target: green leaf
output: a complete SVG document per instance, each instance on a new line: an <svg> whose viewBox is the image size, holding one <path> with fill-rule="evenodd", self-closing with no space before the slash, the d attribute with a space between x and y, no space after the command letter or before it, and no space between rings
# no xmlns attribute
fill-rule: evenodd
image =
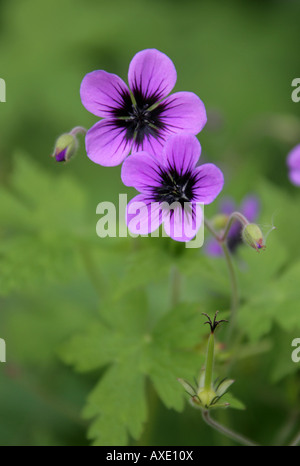
<svg viewBox="0 0 300 466"><path fill-rule="evenodd" d="M96 439L98 445L125 443L129 436L136 438L140 436L143 424L146 419L146 409L144 389L146 377L150 379L158 395L167 408L183 411L185 401L185 397L177 378L193 379L198 376L205 356L195 348L202 334L203 320L195 305L189 310L188 306L180 306L159 320L153 329L149 324L145 294L138 291L125 296L121 301L105 304L104 321L91 324L81 333L72 337L69 342L63 345L60 354L63 360L80 371L89 371L109 366L90 396L84 411L84 416L95 418L90 430L90 436ZM105 421L113 418L115 423Z"/></svg>
<svg viewBox="0 0 300 466"><path fill-rule="evenodd" d="M0 205L0 213L2 221L0 255L2 266L0 272L0 294L6 294L16 290L22 290L35 287L49 280L66 280L78 270L79 261L78 250L78 244L81 239L89 236L82 226L85 222L85 209L86 201L81 189L75 181L67 175L56 178L42 169L28 157L20 152L15 155L15 167L10 186L0 188L0 195L3 201Z"/></svg>
<svg viewBox="0 0 300 466"><path fill-rule="evenodd" d="M272 331L271 336L272 334L273 347L269 354L270 354L270 363L269 361L270 376L271 380L274 384L278 382L288 375L295 373L299 371L299 364L295 363L292 359L292 353L295 348L292 345L292 343L295 338L299 338L300 332L300 328L298 331L295 329L288 332L284 331L276 325Z"/></svg>
<svg viewBox="0 0 300 466"><path fill-rule="evenodd" d="M300 297L300 289L299 285L300 277L300 262L297 262L280 277L268 283L262 291L258 294L253 296L240 310L238 316L238 321L240 326L252 341L256 341L266 334L270 332L273 324L276 323L283 329L287 331L291 331L300 327L299 320L299 314L298 309Z"/></svg>
<svg viewBox="0 0 300 466"><path fill-rule="evenodd" d="M229 403L228 409L229 408L240 410L245 410L246 408L244 404L230 393L225 393L227 394L223 395L219 402L220 404ZM215 407L219 406L218 405L218 403L216 403Z"/></svg>
<svg viewBox="0 0 300 466"><path fill-rule="evenodd" d="M138 438L141 434L143 425L146 419L147 412L145 395L144 378L142 374L134 369L138 362L136 356L113 366L109 369L88 398L83 417L90 418L97 416L89 431L89 436L96 439L96 445L127 445L126 431L134 438Z"/></svg>

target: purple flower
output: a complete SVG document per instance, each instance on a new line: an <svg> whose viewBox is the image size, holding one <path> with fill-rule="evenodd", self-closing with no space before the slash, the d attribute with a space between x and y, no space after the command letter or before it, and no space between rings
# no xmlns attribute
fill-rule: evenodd
<svg viewBox="0 0 300 466"><path fill-rule="evenodd" d="M201 166L196 166L200 156L201 150L200 143L194 135L183 133L169 137L160 156L156 157L144 151L132 155L123 162L121 174L123 183L127 186L132 186L141 193L131 200L127 207L127 224L130 231L137 234L148 234L156 230L162 222L167 235L178 241L189 241L195 236L202 223L202 210L200 204L209 204L214 200L223 188L224 181L222 172L214 164L205 164Z"/></svg>
<svg viewBox="0 0 300 466"><path fill-rule="evenodd" d="M289 170L289 178L291 182L292 183L297 186L300 186L300 144L299 144L291 150L291 151L288 155L287 159L287 163Z"/></svg>
<svg viewBox="0 0 300 466"><path fill-rule="evenodd" d="M260 207L259 202L257 197L253 195L248 195L250 196L245 197L240 206L241 207L237 207L234 201L230 198L223 200L220 206L220 212L225 215L229 217L233 212L238 211L242 213L247 219L249 223L253 223L258 216ZM239 245L243 243L242 236L242 226L239 221L235 221L232 225L229 232L227 239L227 243L229 250L234 254L239 246ZM215 256L221 256L223 253L222 248L218 242L214 239L210 239L206 245L205 250L208 255Z"/></svg>
<svg viewBox="0 0 300 466"><path fill-rule="evenodd" d="M204 104L193 92L178 92L168 97L176 82L177 76L173 62L163 53L154 49L147 49L136 54L130 63L128 75L129 88L120 77L102 70L95 71L88 74L83 79L80 90L81 100L86 109L95 115L104 119L96 123L86 134L86 148L88 156L92 161L104 166L115 166L123 162L130 152L146 151L154 155L161 152L162 147L169 136L175 133L186 132L197 135L205 125L207 120Z"/></svg>

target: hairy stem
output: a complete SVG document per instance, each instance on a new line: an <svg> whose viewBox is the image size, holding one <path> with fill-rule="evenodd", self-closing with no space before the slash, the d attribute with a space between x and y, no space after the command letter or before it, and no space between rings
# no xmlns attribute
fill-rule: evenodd
<svg viewBox="0 0 300 466"><path fill-rule="evenodd" d="M84 134L84 136L87 132L87 129L84 128L80 126L77 126L73 128L70 132L71 135L76 136L78 134Z"/></svg>
<svg viewBox="0 0 300 466"><path fill-rule="evenodd" d="M205 219L205 225L209 231L219 243L223 250L229 274L231 289L231 315L230 324L228 332L228 339L231 337L232 331L234 327L236 318L236 314L239 303L238 290L237 280L233 263L232 259L227 243L227 237L232 223L236 220L240 221L244 225L249 223L247 219L242 215L238 212L234 212L229 218L222 236L219 236L210 222L210 221Z"/></svg>
<svg viewBox="0 0 300 466"><path fill-rule="evenodd" d="M208 343L207 350L206 361L205 372L205 376L204 389L208 391L212 389L213 366L214 362L214 334L211 332Z"/></svg>
<svg viewBox="0 0 300 466"><path fill-rule="evenodd" d="M211 427L229 438L245 446L257 446L259 445L255 443L243 436L218 423L218 422L211 418L208 410L203 410L202 413L203 420Z"/></svg>
<svg viewBox="0 0 300 466"><path fill-rule="evenodd" d="M235 221L236 221L240 222L243 227L247 226L249 223L249 222L244 215L243 215L239 212L234 212L230 215L223 233L221 237L220 238L220 242L225 242L227 238L231 227L234 222Z"/></svg>
<svg viewBox="0 0 300 466"><path fill-rule="evenodd" d="M228 270L229 274L231 289L231 314L230 323L228 329L228 340L231 338L232 332L235 325L237 311L239 303L238 288L237 280L233 263L231 255L226 242L221 243L223 250Z"/></svg>

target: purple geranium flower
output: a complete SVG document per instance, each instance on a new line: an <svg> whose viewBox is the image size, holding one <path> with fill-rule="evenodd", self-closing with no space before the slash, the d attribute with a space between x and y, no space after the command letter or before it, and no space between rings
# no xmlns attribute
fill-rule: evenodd
<svg viewBox="0 0 300 466"><path fill-rule="evenodd" d="M300 186L300 144L299 144L291 150L291 151L288 155L287 159L287 163L289 170L289 178L291 182L292 183L297 186Z"/></svg>
<svg viewBox="0 0 300 466"><path fill-rule="evenodd" d="M202 223L202 210L199 204L209 204L215 199L222 189L224 182L222 171L213 164L206 164L196 167L201 151L200 143L194 135L183 133L169 137L159 157L155 157L144 151L132 155L123 162L121 175L123 183L127 186L132 186L141 193L131 200L127 207L127 224L130 231L137 234L148 234L155 230L163 223L166 234L177 241L189 241L195 236Z"/></svg>
<svg viewBox="0 0 300 466"><path fill-rule="evenodd" d="M95 71L86 75L82 82L80 92L82 102L87 110L103 119L97 123L86 133L86 148L88 156L94 162L104 166L115 166L121 163L131 152L146 151L154 155L160 152L166 140L171 134L183 132L198 134L206 124L207 119L204 104L193 92L178 92L168 97L176 82L177 76L173 62L163 53L154 49L147 49L136 54L130 63L128 75L129 88L120 77L102 70Z"/></svg>
<svg viewBox="0 0 300 466"><path fill-rule="evenodd" d="M238 211L242 213L247 219L251 223L255 222L259 214L260 204L257 197L253 195L250 195L245 197L238 209L234 201L230 198L223 200L220 206L220 212L225 215L229 217L233 212ZM235 221L232 225L229 232L227 239L227 243L229 250L234 254L241 243L243 242L242 237L242 226L239 221ZM216 239L212 239L207 242L205 249L206 253L212 256L221 256L223 252L222 248Z"/></svg>

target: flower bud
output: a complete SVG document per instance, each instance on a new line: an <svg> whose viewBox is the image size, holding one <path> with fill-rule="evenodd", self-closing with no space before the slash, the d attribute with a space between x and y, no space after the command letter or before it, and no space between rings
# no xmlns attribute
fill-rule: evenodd
<svg viewBox="0 0 300 466"><path fill-rule="evenodd" d="M198 393L197 395L200 401L201 405L207 409L211 406L216 398L216 393L212 388L208 389L202 388Z"/></svg>
<svg viewBox="0 0 300 466"><path fill-rule="evenodd" d="M228 215L221 213L214 216L211 221L213 227L218 230L221 230L225 228L227 224L229 217Z"/></svg>
<svg viewBox="0 0 300 466"><path fill-rule="evenodd" d="M65 133L58 138L56 142L54 152L52 155L58 163L59 162L65 162L69 161L71 157L75 154L78 145L77 140L75 136L69 133Z"/></svg>
<svg viewBox="0 0 300 466"><path fill-rule="evenodd" d="M243 239L246 243L257 251L260 251L261 249L265 249L263 234L261 230L258 225L254 224L247 224L244 228L242 234Z"/></svg>

